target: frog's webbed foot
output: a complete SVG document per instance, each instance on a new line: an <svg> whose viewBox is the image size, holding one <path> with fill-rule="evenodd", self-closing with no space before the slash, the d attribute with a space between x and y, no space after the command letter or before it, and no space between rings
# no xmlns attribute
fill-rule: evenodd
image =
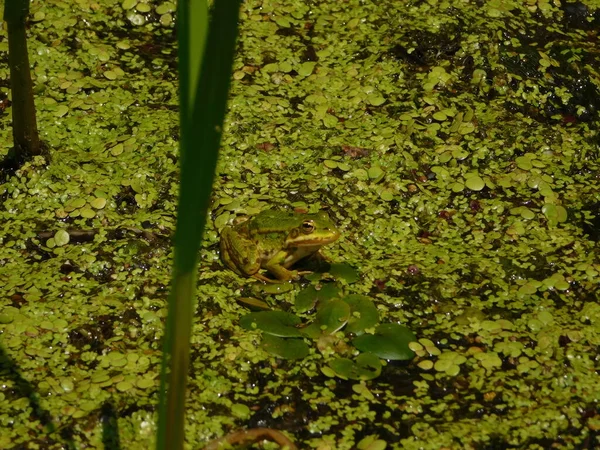
<svg viewBox="0 0 600 450"><path fill-rule="evenodd" d="M298 280L301 276L313 273L312 271L305 270L299 271L295 270L289 271L291 270L284 269L284 271L279 270L275 273L268 271L278 278L271 278L257 272L251 275L255 278L266 283L282 283L294 280Z"/></svg>
<svg viewBox="0 0 600 450"><path fill-rule="evenodd" d="M301 270L297 271L293 271L296 272L298 276L309 275L307 274L311 274L315 271L307 270Z"/></svg>

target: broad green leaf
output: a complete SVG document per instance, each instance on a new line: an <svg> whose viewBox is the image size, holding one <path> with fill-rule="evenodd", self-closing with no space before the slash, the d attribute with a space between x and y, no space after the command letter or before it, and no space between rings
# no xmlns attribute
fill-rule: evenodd
<svg viewBox="0 0 600 450"><path fill-rule="evenodd" d="M379 325L376 329L374 334L364 334L354 339L351 343L358 349L365 352L370 352L381 358L389 360L408 360L414 358L414 352L407 346L411 342L416 341L416 335L406 327L398 324L391 323Z"/></svg>
<svg viewBox="0 0 600 450"><path fill-rule="evenodd" d="M329 367L334 371L337 376L344 379L365 380L369 380L375 378L380 375L382 367L381 362L378 357L370 353L362 353L353 361L346 358L338 358L333 360L329 363Z"/></svg>
<svg viewBox="0 0 600 450"><path fill-rule="evenodd" d="M286 359L302 359L309 355L309 346L301 339L286 339L271 335L265 334L263 337L261 345L264 350L275 356Z"/></svg>
<svg viewBox="0 0 600 450"><path fill-rule="evenodd" d="M373 302L369 297L358 294L353 294L342 298L351 307L351 316L345 331L359 335L367 328L371 328L377 324L379 320L379 314L377 309Z"/></svg>
<svg viewBox="0 0 600 450"><path fill-rule="evenodd" d="M318 291L314 285L309 286L298 293L295 300L295 310L300 313L306 312L313 308L317 302L325 302L330 300L339 296L340 288L333 283L325 283Z"/></svg>
<svg viewBox="0 0 600 450"><path fill-rule="evenodd" d="M303 334L314 339L319 337L322 334L333 334L345 326L350 317L350 307L344 300L334 299L325 304L323 307L318 310L314 322L302 330Z"/></svg>
<svg viewBox="0 0 600 450"><path fill-rule="evenodd" d="M240 326L249 330L259 329L265 333L282 337L300 337L302 335L296 326L301 323L301 319L294 315L283 311L260 311L247 314L240 319Z"/></svg>

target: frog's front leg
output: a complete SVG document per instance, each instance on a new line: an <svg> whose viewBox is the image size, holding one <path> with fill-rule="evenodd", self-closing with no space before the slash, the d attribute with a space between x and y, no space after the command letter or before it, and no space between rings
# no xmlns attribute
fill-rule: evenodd
<svg viewBox="0 0 600 450"><path fill-rule="evenodd" d="M223 261L228 267L239 275L249 277L257 273L260 269L260 257L256 243L244 236L240 234L230 227L225 227L222 232L221 236L220 247L221 257Z"/></svg>
<svg viewBox="0 0 600 450"><path fill-rule="evenodd" d="M296 270L291 271L284 267L283 265L288 257L290 252L282 250L276 253L270 260L263 264L263 268L264 268L276 277L276 279L282 282L287 281L298 278L299 274ZM269 280L272 282L275 280Z"/></svg>

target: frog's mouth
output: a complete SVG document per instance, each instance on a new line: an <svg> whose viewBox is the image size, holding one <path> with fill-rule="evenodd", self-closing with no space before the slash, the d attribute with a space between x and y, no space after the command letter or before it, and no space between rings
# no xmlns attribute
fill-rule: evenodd
<svg viewBox="0 0 600 450"><path fill-rule="evenodd" d="M304 236L301 238L297 238L290 242L289 243L290 246L299 247L305 247L312 246L319 247L333 242L337 240L340 236L340 232L336 232L327 237L311 236Z"/></svg>

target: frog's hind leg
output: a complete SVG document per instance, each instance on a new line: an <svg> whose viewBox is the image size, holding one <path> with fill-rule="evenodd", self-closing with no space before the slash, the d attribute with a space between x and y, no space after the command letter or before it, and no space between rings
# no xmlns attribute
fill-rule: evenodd
<svg viewBox="0 0 600 450"><path fill-rule="evenodd" d="M225 234L221 240L221 258L228 267L239 275L248 277L252 276L258 272L260 268L260 257L256 245L253 241L242 237L238 234L233 235L229 230L224 230Z"/></svg>
<svg viewBox="0 0 600 450"><path fill-rule="evenodd" d="M255 278L257 278L256 279L266 283L280 283L284 282L282 280L274 279L268 277L258 272L255 273L251 276Z"/></svg>

